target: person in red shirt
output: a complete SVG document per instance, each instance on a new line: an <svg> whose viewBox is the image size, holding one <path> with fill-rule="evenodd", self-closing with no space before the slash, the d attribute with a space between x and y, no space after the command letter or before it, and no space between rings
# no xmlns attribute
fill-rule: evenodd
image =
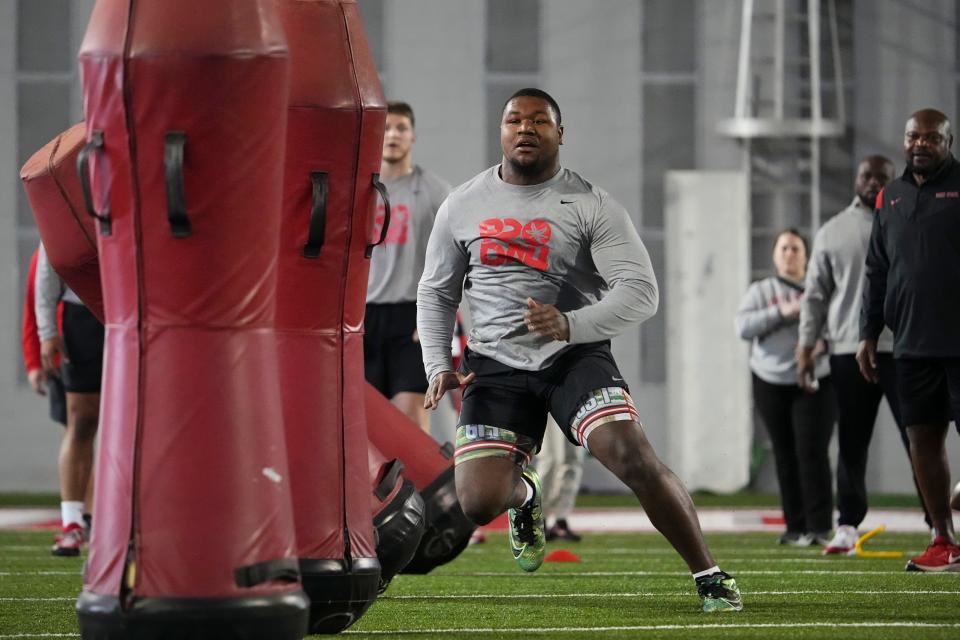
<svg viewBox="0 0 960 640"><path fill-rule="evenodd" d="M28 271L21 329L22 349L24 364L30 386L35 393L49 398L51 419L65 427L67 421L65 393L61 379L47 375L42 366L40 341L37 326L35 308L35 289L34 285L39 248L33 254Z"/></svg>

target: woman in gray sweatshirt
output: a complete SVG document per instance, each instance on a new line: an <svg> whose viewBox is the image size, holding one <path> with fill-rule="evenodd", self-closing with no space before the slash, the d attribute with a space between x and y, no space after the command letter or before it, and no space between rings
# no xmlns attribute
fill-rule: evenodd
<svg viewBox="0 0 960 640"><path fill-rule="evenodd" d="M798 324L808 251L806 241L796 229L786 229L777 236L772 254L776 275L753 283L746 292L736 317L737 330L740 338L751 341L750 364L755 405L772 441L786 530L779 540L781 544L804 546L828 543L832 522L833 500L828 446L832 434L835 410L831 395L828 361L822 344L816 359L814 392L806 392L798 386L794 353L798 339Z"/></svg>

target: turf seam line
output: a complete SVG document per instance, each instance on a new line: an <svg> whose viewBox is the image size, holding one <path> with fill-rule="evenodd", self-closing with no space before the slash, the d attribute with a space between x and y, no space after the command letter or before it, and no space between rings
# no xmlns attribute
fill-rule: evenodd
<svg viewBox="0 0 960 640"><path fill-rule="evenodd" d="M490 633L509 632L515 634L572 633L597 632L646 631L675 630L722 629L791 628L895 628L899 627L926 628L960 628L960 623L889 622L864 622L854 623L832 622L814 622L806 623L745 623L692 624L686 625L676 624L593 627L491 628L405 629L363 631L359 630L347 630L341 633L345 635L434 634Z"/></svg>

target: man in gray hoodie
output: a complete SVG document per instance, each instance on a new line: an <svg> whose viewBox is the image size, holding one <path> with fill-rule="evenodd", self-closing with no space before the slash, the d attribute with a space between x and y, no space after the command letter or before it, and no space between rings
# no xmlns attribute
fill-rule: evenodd
<svg viewBox="0 0 960 640"><path fill-rule="evenodd" d="M874 207L878 194L894 176L894 165L887 157L871 154L859 163L855 184L855 197L849 206L826 222L817 233L807 273L805 291L801 304L799 335L796 355L799 384L808 390L814 365L814 347L818 339L824 338L829 346L831 371L838 411L838 428L837 501L839 513L838 527L832 540L824 547L824 554L852 554L858 537L857 529L867 513L868 505L865 479L868 451L881 398L886 397L900 432L901 438L909 456L909 443L900 414L893 357L893 335L885 328L878 341L880 385L873 385L862 379L856 359L865 260L875 214Z"/></svg>
<svg viewBox="0 0 960 640"><path fill-rule="evenodd" d="M446 392L466 384L457 435L455 478L459 501L468 518L484 525L509 508L510 540L514 558L524 571L535 571L543 561L545 538L539 478L527 465L541 444L548 411L571 442L584 447L634 491L652 521L685 560L696 582L704 612L742 609L736 581L718 568L704 541L693 503L679 479L659 460L646 438L635 407L609 348L610 338L654 315L658 304L658 291L649 256L626 212L609 194L558 163L563 134L560 110L555 100L540 89L521 89L505 103L499 128L504 160L454 190L440 208L428 244L426 262L418 290L418 327L429 385L424 406L434 408ZM460 372L453 370L449 347L460 296L466 296L473 325Z"/></svg>

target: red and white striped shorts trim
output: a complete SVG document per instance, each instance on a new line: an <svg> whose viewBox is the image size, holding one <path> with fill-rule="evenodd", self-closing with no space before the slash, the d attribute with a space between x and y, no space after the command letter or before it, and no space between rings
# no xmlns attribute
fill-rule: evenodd
<svg viewBox="0 0 960 640"><path fill-rule="evenodd" d="M611 405L600 406L588 413L579 421L571 425L571 429L576 439L585 449L590 450L587 442L590 435L597 427L610 422L621 421L633 421L639 423L639 416L630 397L625 394L627 400Z"/></svg>

